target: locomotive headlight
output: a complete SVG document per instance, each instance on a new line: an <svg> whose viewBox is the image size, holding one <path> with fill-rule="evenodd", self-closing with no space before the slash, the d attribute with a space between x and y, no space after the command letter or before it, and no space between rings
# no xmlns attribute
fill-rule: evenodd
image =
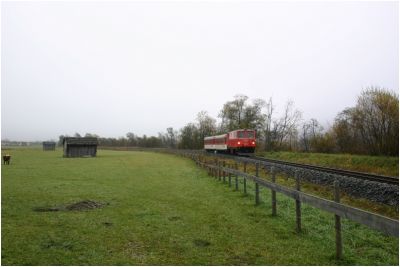
<svg viewBox="0 0 400 267"><path fill-rule="evenodd" d="M255 141L253 141L252 144L255 145Z"/></svg>
<svg viewBox="0 0 400 267"><path fill-rule="evenodd" d="M238 141L238 145L240 145L240 141Z"/></svg>

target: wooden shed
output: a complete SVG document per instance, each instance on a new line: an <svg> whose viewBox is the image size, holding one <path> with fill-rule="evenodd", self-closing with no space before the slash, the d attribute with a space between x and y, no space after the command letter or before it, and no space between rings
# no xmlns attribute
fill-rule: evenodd
<svg viewBox="0 0 400 267"><path fill-rule="evenodd" d="M56 143L54 142L49 142L47 141L46 143L46 141L42 143L43 145L43 151L54 151L56 146Z"/></svg>
<svg viewBox="0 0 400 267"><path fill-rule="evenodd" d="M78 137L65 137L63 140L63 152L64 150L63 156L66 157L95 157L97 152L97 148L98 142L97 138L93 137L82 137L84 138Z"/></svg>

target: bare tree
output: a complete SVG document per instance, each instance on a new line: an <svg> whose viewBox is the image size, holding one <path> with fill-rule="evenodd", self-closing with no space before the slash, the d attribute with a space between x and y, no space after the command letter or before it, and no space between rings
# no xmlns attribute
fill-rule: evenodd
<svg viewBox="0 0 400 267"><path fill-rule="evenodd" d="M198 128L201 140L205 139L204 138L204 137L215 134L216 132L217 127L216 126L216 120L210 116L208 114L206 111L202 111L197 114L196 122L197 120L197 128Z"/></svg>
<svg viewBox="0 0 400 267"><path fill-rule="evenodd" d="M282 117L280 119L273 122L273 134L276 139L278 148L282 148L283 147L283 143L293 132L297 130L297 128L298 124L301 119L302 116L300 111L296 109L294 109L294 102L292 101L288 101L285 106L284 113Z"/></svg>
<svg viewBox="0 0 400 267"><path fill-rule="evenodd" d="M300 141L303 147L303 151L308 152L310 151L310 127L311 127L309 123L307 122L305 122L302 126L302 134L300 138Z"/></svg>
<svg viewBox="0 0 400 267"><path fill-rule="evenodd" d="M316 151L318 146L319 140L320 139L322 138L322 134L323 128L316 119L313 118L303 123L302 128L300 139L300 142L302 146L302 150L307 152L312 151Z"/></svg>

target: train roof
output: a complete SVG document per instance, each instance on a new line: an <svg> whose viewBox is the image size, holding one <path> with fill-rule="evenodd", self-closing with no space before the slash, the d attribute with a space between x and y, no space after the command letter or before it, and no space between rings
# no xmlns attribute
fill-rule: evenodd
<svg viewBox="0 0 400 267"><path fill-rule="evenodd" d="M237 129L235 130L229 132L243 131L255 131L255 129Z"/></svg>
<svg viewBox="0 0 400 267"><path fill-rule="evenodd" d="M205 137L204 140L216 139L221 138L225 138L226 136L226 134L222 134L222 135L213 136Z"/></svg>

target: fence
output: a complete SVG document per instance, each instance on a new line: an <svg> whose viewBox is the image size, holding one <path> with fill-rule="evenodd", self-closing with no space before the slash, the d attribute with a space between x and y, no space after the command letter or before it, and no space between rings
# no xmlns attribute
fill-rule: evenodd
<svg viewBox="0 0 400 267"><path fill-rule="evenodd" d="M244 162L243 171L239 171L237 167L237 163L235 163L234 168L227 168L225 162L219 161L216 157L212 162L208 161L199 153L189 153L176 151L175 153L190 158L195 161L197 165L206 169L209 174L226 183L226 178L228 178L228 185L232 186L232 175L235 180L235 189L239 190L238 178L243 177L243 192L247 193L247 181L254 181L255 195L255 203L257 206L260 202L259 194L260 190L260 186L271 190L272 215L275 216L277 213L277 208L276 191L294 199L296 212L296 232L301 232L301 204L305 203L324 211L329 212L334 214L336 238L336 258L339 259L342 257L342 235L341 218L345 218L364 225L376 230L381 231L391 236L399 237L399 221L366 211L359 209L340 203L339 184L336 180L334 184L334 201L328 200L305 193L301 191L301 185L299 176L295 172L294 176L296 183L294 188L290 188L276 183L276 173L273 167L270 173L271 181L266 180L259 177L259 163L255 163L255 175L246 173L247 162Z"/></svg>

